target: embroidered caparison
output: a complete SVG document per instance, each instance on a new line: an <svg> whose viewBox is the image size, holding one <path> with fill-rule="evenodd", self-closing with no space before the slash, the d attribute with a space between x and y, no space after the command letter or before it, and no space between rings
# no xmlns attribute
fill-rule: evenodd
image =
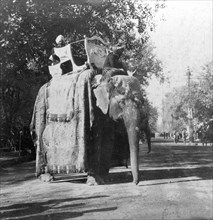
<svg viewBox="0 0 213 220"><path fill-rule="evenodd" d="M92 126L94 116L93 113L93 108L91 92L91 79L93 75L93 70L85 70L84 72L69 75L65 75L51 81L42 86L38 93L35 104L31 125L31 130L35 130L37 147L36 164L36 174L37 176L43 172L45 166L45 172L53 173L84 172L87 168L88 164L87 157L87 152L90 145L88 135L90 135L90 130Z"/></svg>

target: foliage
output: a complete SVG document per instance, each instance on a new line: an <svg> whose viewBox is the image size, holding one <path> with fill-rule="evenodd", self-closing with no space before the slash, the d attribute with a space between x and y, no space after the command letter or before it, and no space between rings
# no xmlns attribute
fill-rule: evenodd
<svg viewBox="0 0 213 220"><path fill-rule="evenodd" d="M8 62L2 62L2 70L12 70L15 72L27 69L31 69L41 72L47 71L46 67L47 61L49 56L55 39L58 34L63 34L69 42L82 39L84 35L90 36L97 35L109 40L112 44L117 43L119 39L123 39L128 47L129 55L132 59L142 60L143 53L142 52L145 48L142 43L148 42L148 29L153 29L154 25L152 19L159 8L163 7L162 3L156 2L155 7L151 7L149 4L142 1L120 0L111 0L107 1L102 5L93 6L85 5L72 5L67 1L45 0L24 0L20 1L10 0L1 0L1 15L0 19L1 25L1 45L3 49L1 59Z"/></svg>
<svg viewBox="0 0 213 220"><path fill-rule="evenodd" d="M199 123L200 122L213 118L213 61L212 61L203 66L198 82L194 83L193 88L193 94L194 102L193 100L194 112L194 117L196 117Z"/></svg>
<svg viewBox="0 0 213 220"><path fill-rule="evenodd" d="M71 1L66 0L62 1L54 0L1 0L0 17L0 39L1 50L0 54L1 76L1 81L2 85L1 90L3 107L1 110L1 119L4 128L6 126L8 131L4 130L7 134L14 127L21 127L29 124L30 116L31 115L36 94L40 86L50 79L47 66L55 38L60 34L64 35L67 42L72 42L83 38L84 35L90 36L97 35L114 44L123 39L128 49L124 57L130 68L136 66L139 80L143 83L147 83L146 79L149 77L149 73L157 74L161 71L160 62L154 59L153 54L148 43L148 29L154 29L155 25L153 19L158 10L164 7L164 3L158 1L154 4L150 4L145 1L137 0L108 0L101 4L87 5L89 4L77 5L73 5Z"/></svg>
<svg viewBox="0 0 213 220"><path fill-rule="evenodd" d="M188 103L187 99L188 97L187 88L188 87L184 86L179 88L174 88L171 92L166 94L165 99L163 103L163 122L165 131L170 132L168 131L177 130L182 130L182 128L186 126L187 120L187 107L188 107L187 103Z"/></svg>
<svg viewBox="0 0 213 220"><path fill-rule="evenodd" d="M157 108L152 106L149 102L150 101L146 100L147 111L148 113L149 123L151 131L152 132L156 132L157 130L157 124L158 116L158 112Z"/></svg>
<svg viewBox="0 0 213 220"><path fill-rule="evenodd" d="M191 91L191 106L193 110L193 121L195 126L201 122L207 121L213 117L213 80L212 61L203 66L202 70L197 79L192 82L190 87ZM178 88L174 88L170 93L166 94L165 100L163 104L164 120L165 125L167 130L171 131L172 130L182 130L182 128L186 127L188 123L188 110L190 98L188 88L187 86L183 86Z"/></svg>
<svg viewBox="0 0 213 220"><path fill-rule="evenodd" d="M153 46L149 43L148 42L145 44L140 44L138 47L136 54L135 54L131 57L129 57L129 68L127 69L133 70L131 71L136 72L134 76L139 80L142 85L147 85L148 83L148 81L146 81L154 75L162 80L164 80L164 77L162 65L161 61L156 58L156 56L153 51L154 50ZM142 52L142 53L140 52L141 50Z"/></svg>

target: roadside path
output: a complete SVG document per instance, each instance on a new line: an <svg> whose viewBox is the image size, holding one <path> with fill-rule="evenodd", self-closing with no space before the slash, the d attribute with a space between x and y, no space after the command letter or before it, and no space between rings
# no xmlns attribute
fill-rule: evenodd
<svg viewBox="0 0 213 220"><path fill-rule="evenodd" d="M183 144L163 143L154 143L152 154L146 155L146 146L141 146L140 166L141 174L141 181L137 187L131 183L132 176L129 169L122 167L113 168L111 171L112 182L107 185L95 186L87 186L83 175L79 181L71 181L72 176L68 176L65 180L58 181L51 183L44 183L34 177L35 168L35 161L22 163L7 167L3 167L1 171L1 189L0 198L1 202L0 213L0 219L23 219L32 220L36 219L40 220L90 219L144 219L149 220L158 219L213 219L213 180L213 153L211 147L191 146L184 146Z"/></svg>

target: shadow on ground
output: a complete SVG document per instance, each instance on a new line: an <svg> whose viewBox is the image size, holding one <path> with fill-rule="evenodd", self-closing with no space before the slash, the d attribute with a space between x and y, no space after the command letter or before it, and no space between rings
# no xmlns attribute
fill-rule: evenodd
<svg viewBox="0 0 213 220"><path fill-rule="evenodd" d="M152 152L149 154L146 153L146 149L142 148L140 151L140 181L145 181L158 180L180 178L188 178L188 179L184 181L190 181L188 177L197 177L197 181L198 179L213 180L213 148L209 146L208 147L198 146L190 146L181 144L165 143L154 143L152 147ZM130 171L124 171L119 173L111 173L110 176L112 180L111 184L124 183L132 181L132 176Z"/></svg>
<svg viewBox="0 0 213 220"><path fill-rule="evenodd" d="M153 146L152 153L148 154L146 153L147 151L146 147L142 147L140 151L140 181L146 181L163 180L159 183L150 183L146 185L152 185L168 183L169 179L177 179L176 183L177 182L183 182L203 180L213 180L213 154L212 147L192 146L187 146L182 144L164 143L163 144L155 143ZM114 169L110 174L110 182L107 184L115 184L132 182L132 175L130 169L125 169L125 166ZM71 178L61 177L61 181L75 181ZM78 182L85 183L85 179ZM175 181L171 181L174 183Z"/></svg>
<svg viewBox="0 0 213 220"><path fill-rule="evenodd" d="M161 143L156 143L154 142L152 146L152 152L149 154L145 153L147 152L146 146L141 146L140 151L140 181L160 180L169 179L180 178L197 177L197 179L203 179L207 180L209 179L213 179L213 148L209 146L205 147L201 146L189 146L181 144L176 144L167 142ZM35 161L30 161L32 162L25 163L26 165L23 169L22 165L18 165L15 167L6 168L0 173L7 177L1 178L1 184L17 184L30 180L35 179ZM124 167L118 167L119 172L115 170L109 174L111 181L107 184L114 184L132 182L132 176L130 171ZM86 176L82 177L82 175L76 176L67 175L57 178L57 182L70 182L81 183L85 184L86 180ZM17 171L18 166L22 166L18 174ZM11 179L11 176L16 177Z"/></svg>
<svg viewBox="0 0 213 220"><path fill-rule="evenodd" d="M166 180L166 181L154 183L142 184L145 185L157 185L164 184L168 183L168 179L173 179L177 178L177 181L172 181L173 183L178 182L198 181L199 180L212 180L213 178L213 168L209 167L202 167L198 168L191 168L183 169L185 168L171 169L165 169L157 170L159 169L153 170L140 170L139 174L140 178L140 181L145 181L162 180ZM130 171L123 172L117 173L111 173L110 176L111 182L108 184L115 184L132 182L132 176ZM179 178L183 178L182 180Z"/></svg>
<svg viewBox="0 0 213 220"><path fill-rule="evenodd" d="M23 182L35 179L35 161L29 161L31 162L20 163L11 166L1 167L0 171L1 175L1 179L0 184L3 185L14 185L19 184Z"/></svg>
<svg viewBox="0 0 213 220"><path fill-rule="evenodd" d="M102 196L82 197L76 198L60 199L50 200L43 202L21 203L3 207L0 208L1 215L2 219L7 219L5 218L14 219L20 219L27 220L40 219L38 220L46 219L50 219L52 220L57 219L63 220L63 219L79 217L84 215L86 213L99 212L112 211L117 209L117 207L116 206L100 208L78 211L72 211L74 207L77 210L81 210L85 205L87 200L103 198L107 197L109 196Z"/></svg>
<svg viewBox="0 0 213 220"><path fill-rule="evenodd" d="M142 164L144 168L145 167L165 167L190 166L199 165L199 166L212 164L213 160L213 148L209 146L193 146L181 144L167 143L154 143L152 146L152 151L150 154L146 154L145 149L141 150L140 160L140 164Z"/></svg>

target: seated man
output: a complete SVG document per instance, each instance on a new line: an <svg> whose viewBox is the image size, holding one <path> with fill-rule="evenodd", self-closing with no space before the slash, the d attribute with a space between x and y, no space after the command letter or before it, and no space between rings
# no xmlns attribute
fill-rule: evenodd
<svg viewBox="0 0 213 220"><path fill-rule="evenodd" d="M104 78L107 78L116 75L128 75L126 70L122 62L119 60L125 48L124 46L118 48L112 52L108 54L104 63L103 69L103 73Z"/></svg>

